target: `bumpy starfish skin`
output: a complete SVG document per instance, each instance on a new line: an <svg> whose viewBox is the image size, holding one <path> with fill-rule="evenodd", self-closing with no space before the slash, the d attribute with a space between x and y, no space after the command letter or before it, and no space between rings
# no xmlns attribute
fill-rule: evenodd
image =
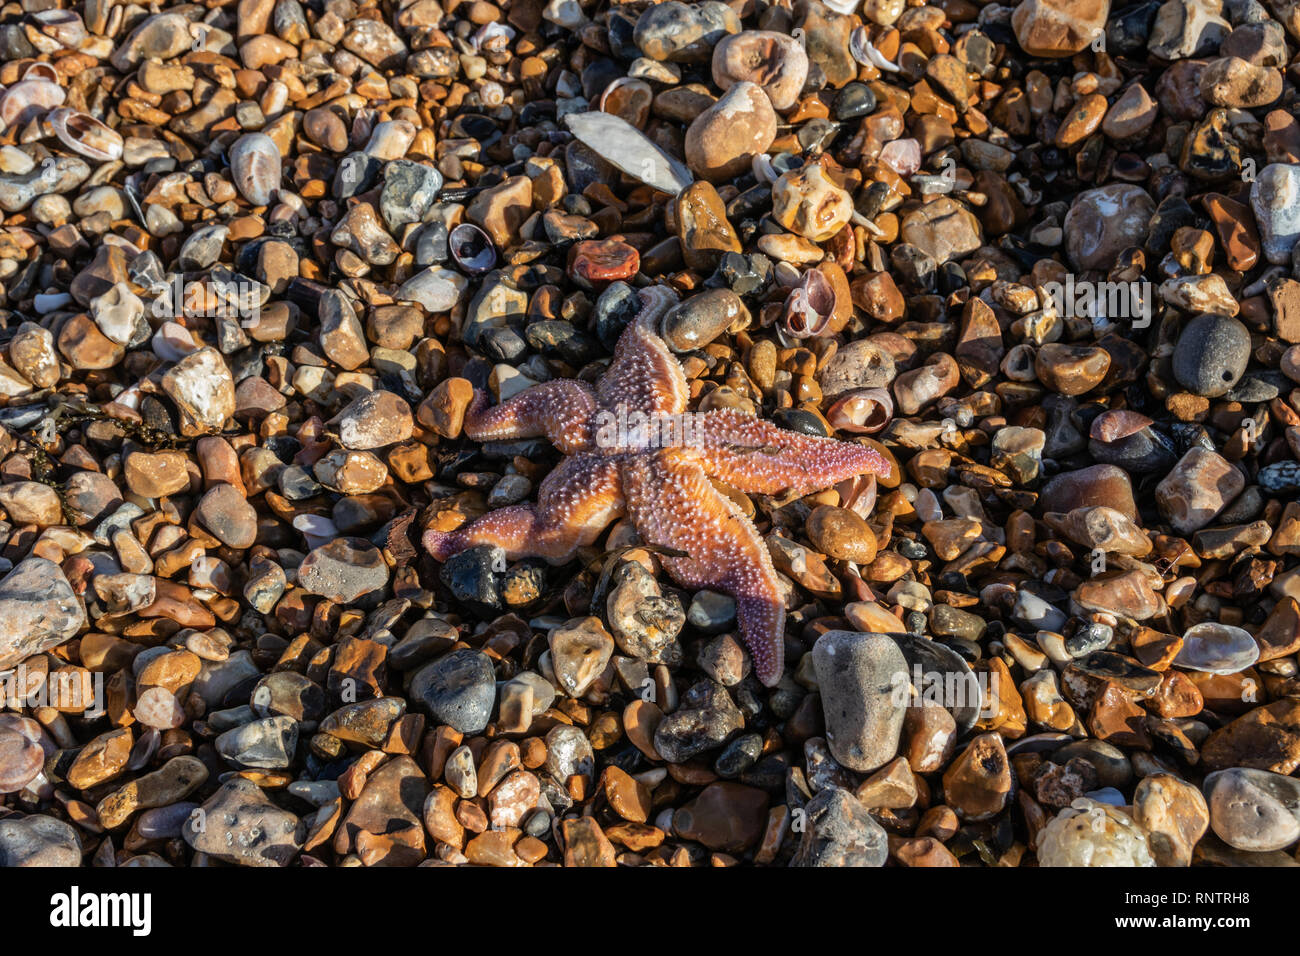
<svg viewBox="0 0 1300 956"><path fill-rule="evenodd" d="M655 330L658 320L677 300L664 286L641 291L642 309L618 341L613 362L593 390L582 382L561 380L535 386L490 409L485 394L477 393L465 418L465 434L476 441L545 436L567 456L540 485L536 503L498 509L453 532L426 531L422 543L440 561L474 545L502 546L509 560L536 555L558 565L573 559L578 549L592 544L612 522L626 514L646 543L686 554L662 558L665 568L682 587L715 589L735 597L740 632L753 658L756 676L767 686L775 685L783 671L785 609L781 588L767 548L753 523L708 480L713 477L745 493L804 495L869 472L885 474L889 465L877 452L862 445L797 434L732 410L686 413L689 389L681 366ZM672 427L636 428L643 417Z"/></svg>

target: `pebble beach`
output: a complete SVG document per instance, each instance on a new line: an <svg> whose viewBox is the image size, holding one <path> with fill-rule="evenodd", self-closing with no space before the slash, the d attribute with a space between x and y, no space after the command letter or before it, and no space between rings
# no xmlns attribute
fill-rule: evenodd
<svg viewBox="0 0 1300 956"><path fill-rule="evenodd" d="M1300 8L1294 0L702 0L207 0L203 3L13 0L0 7L0 867L1291 867L1300 863Z"/></svg>

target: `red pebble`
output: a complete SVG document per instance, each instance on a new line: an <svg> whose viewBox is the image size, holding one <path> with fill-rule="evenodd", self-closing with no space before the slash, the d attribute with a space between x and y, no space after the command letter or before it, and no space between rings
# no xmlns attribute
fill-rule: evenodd
<svg viewBox="0 0 1300 956"><path fill-rule="evenodd" d="M628 243L612 240L587 240L576 243L570 255L569 273L572 277L594 283L630 279L639 271L639 252Z"/></svg>

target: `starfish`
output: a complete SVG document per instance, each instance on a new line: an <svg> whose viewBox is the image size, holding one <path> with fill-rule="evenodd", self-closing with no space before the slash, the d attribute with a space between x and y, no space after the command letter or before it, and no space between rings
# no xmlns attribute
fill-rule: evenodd
<svg viewBox="0 0 1300 956"><path fill-rule="evenodd" d="M465 417L464 433L475 442L544 436L567 457L540 483L536 502L493 510L453 532L425 531L422 544L440 562L467 548L488 544L502 547L509 561L533 555L558 565L572 560L579 548L591 545L612 521L627 515L643 541L668 553L661 559L668 573L684 588L717 590L734 596L738 625L761 683L773 687L783 674L785 609L782 591L766 545L750 519L709 481L712 477L745 493L806 495L868 472L887 474L888 464L879 453L863 445L798 434L735 410L687 413L689 390L684 370L656 331L659 318L678 300L670 289L658 285L640 291L641 309L617 341L613 362L594 386L567 378L533 386L491 408L486 393L477 390Z"/></svg>

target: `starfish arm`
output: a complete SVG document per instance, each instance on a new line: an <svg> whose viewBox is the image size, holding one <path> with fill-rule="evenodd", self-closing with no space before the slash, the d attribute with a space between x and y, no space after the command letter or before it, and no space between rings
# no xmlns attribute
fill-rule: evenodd
<svg viewBox="0 0 1300 956"><path fill-rule="evenodd" d="M667 449L651 454L630 456L623 467L623 484L629 515L646 543L685 552L687 557L663 557L663 564L676 581L688 588L711 588L731 594L736 600L740 633L753 659L756 676L767 686L775 685L783 673L785 608L779 584L767 547L755 528L737 507L714 489L698 462L698 455L689 449Z"/></svg>
<svg viewBox="0 0 1300 956"><path fill-rule="evenodd" d="M807 494L832 486L845 479L870 473L887 474L889 465L880 454L867 446L825 438L798 434L733 410L716 410L694 416L690 434L701 451L701 465L708 474L744 492L773 495L782 493Z"/></svg>
<svg viewBox="0 0 1300 956"><path fill-rule="evenodd" d="M583 454L567 457L541 484L536 505L518 505L495 510L452 532L425 531L423 545L433 557L443 561L462 550L482 544L498 545L505 550L507 561L532 556L544 558L555 565L572 560L578 548L592 544L609 524L624 513L625 508L617 459Z"/></svg>
<svg viewBox="0 0 1300 956"><path fill-rule="evenodd" d="M590 423L596 409L595 397L589 386L575 380L563 379L532 386L497 406L488 407L486 393L477 390L465 419L465 434L476 442L545 436L565 454L573 454L588 448Z"/></svg>
<svg viewBox="0 0 1300 956"><path fill-rule="evenodd" d="M619 406L648 415L680 414L685 410L689 394L687 382L679 362L656 332L658 321L677 301L675 294L664 286L653 286L640 291L642 309L622 334L616 347L614 360L597 385L597 399L605 410L616 411Z"/></svg>

